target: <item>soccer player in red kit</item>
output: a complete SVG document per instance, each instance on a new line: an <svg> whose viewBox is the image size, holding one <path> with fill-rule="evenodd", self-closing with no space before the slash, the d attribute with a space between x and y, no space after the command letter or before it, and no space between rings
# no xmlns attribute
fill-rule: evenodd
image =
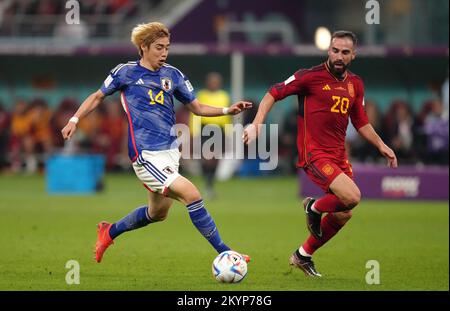
<svg viewBox="0 0 450 311"><path fill-rule="evenodd" d="M275 102L291 95L297 95L299 103L298 128L297 144L299 159L297 166L303 168L310 179L324 190L325 195L318 199L308 197L303 201L307 226L311 236L290 256L290 264L303 270L306 275L317 277L322 276L316 270L311 256L338 232L352 216L351 210L360 202L361 196L360 190L353 180L352 167L348 160L344 144L349 118L359 134L375 146L383 156L387 158L388 166L393 168L397 167L396 155L382 140L369 123L364 108L364 87L362 79L346 69L356 57L355 49L357 40L355 34L349 31L337 31L332 36L326 62L309 69L300 69L285 81L274 85L261 101L257 114L251 125L244 130L243 140L247 144L258 136L265 119Z"/></svg>

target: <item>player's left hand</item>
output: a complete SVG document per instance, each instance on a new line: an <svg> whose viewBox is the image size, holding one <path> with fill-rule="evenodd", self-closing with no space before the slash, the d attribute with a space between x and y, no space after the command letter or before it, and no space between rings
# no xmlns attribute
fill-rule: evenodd
<svg viewBox="0 0 450 311"><path fill-rule="evenodd" d="M379 149L380 153L385 157L387 158L388 162L388 166L392 168L397 168L398 165L396 156L393 150L386 145L384 143Z"/></svg>
<svg viewBox="0 0 450 311"><path fill-rule="evenodd" d="M66 125L61 131L62 137L63 135L64 140L70 140L70 139L74 133L76 131L77 127L75 123L69 121Z"/></svg>
<svg viewBox="0 0 450 311"><path fill-rule="evenodd" d="M247 126L246 127L242 136L242 141L243 139L244 144L248 145L257 138L260 132L261 132L262 124L258 124L256 125L252 123Z"/></svg>
<svg viewBox="0 0 450 311"><path fill-rule="evenodd" d="M250 102L242 101L238 101L240 102L237 102L228 108L228 114L233 115L239 114L240 112L251 109L253 104Z"/></svg>

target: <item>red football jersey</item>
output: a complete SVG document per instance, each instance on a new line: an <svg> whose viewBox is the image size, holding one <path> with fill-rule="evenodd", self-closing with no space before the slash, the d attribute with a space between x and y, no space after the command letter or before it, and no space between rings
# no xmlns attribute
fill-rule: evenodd
<svg viewBox="0 0 450 311"><path fill-rule="evenodd" d="M340 159L347 159L345 148L345 139L349 118L356 129L368 124L368 119L364 109L364 87L362 79L351 72L347 71L343 80L337 79L330 71L327 64L323 63L310 69L301 69L285 81L274 85L269 91L276 101L283 99L287 96L297 94L299 103L297 146L299 157L298 166L303 167L312 161L319 158Z"/></svg>

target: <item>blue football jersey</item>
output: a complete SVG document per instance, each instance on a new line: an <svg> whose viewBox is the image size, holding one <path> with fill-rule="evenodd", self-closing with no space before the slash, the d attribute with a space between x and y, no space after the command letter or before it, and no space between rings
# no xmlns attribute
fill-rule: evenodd
<svg viewBox="0 0 450 311"><path fill-rule="evenodd" d="M171 149L176 143L176 134L173 128L175 124L174 97L184 104L191 103L195 98L193 87L187 77L175 67L165 64L158 71L152 71L140 65L139 60L124 64L120 64L113 69L102 85L101 90L107 97L117 91L121 91L121 101L128 118L128 137L129 157L134 162L142 150L157 151Z"/></svg>

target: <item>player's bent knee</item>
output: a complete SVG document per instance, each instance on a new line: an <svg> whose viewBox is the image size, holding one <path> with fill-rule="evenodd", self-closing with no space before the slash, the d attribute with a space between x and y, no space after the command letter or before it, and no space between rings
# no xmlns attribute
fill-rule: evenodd
<svg viewBox="0 0 450 311"><path fill-rule="evenodd" d="M168 217L168 213L171 206L171 202L170 204L158 205L160 206L157 205L153 208L152 209L148 209L148 214L152 221L155 222L159 222L163 221Z"/></svg>
<svg viewBox="0 0 450 311"><path fill-rule="evenodd" d="M159 222L163 221L167 218L168 214L167 210L166 212L162 212L150 213L149 214L150 217L153 222Z"/></svg>
<svg viewBox="0 0 450 311"><path fill-rule="evenodd" d="M338 218L343 221L347 221L351 219L352 217L352 212L353 211L349 210L344 212L339 213L339 214Z"/></svg>
<svg viewBox="0 0 450 311"><path fill-rule="evenodd" d="M201 199L201 195L196 186L184 177L180 176L170 187L171 193L173 196L169 195L173 198L187 205L197 201Z"/></svg>
<svg viewBox="0 0 450 311"><path fill-rule="evenodd" d="M348 195L345 200L345 204L348 210L350 210L357 206L359 203L361 199L361 194L358 188L357 190Z"/></svg>
<svg viewBox="0 0 450 311"><path fill-rule="evenodd" d="M352 218L352 211L350 210L346 210L348 211L338 212L333 214L337 222L338 223L343 226L347 222Z"/></svg>
<svg viewBox="0 0 450 311"><path fill-rule="evenodd" d="M168 216L166 213L166 215L151 217L154 222L160 222L164 221L167 217Z"/></svg>
<svg viewBox="0 0 450 311"><path fill-rule="evenodd" d="M189 193L185 198L185 200L186 204L190 204L194 202L198 201L202 199L201 195L198 191L191 193Z"/></svg>
<svg viewBox="0 0 450 311"><path fill-rule="evenodd" d="M182 192L184 192L181 196L183 203L187 205L200 200L202 199L201 195L197 188L194 186L192 187L189 188L191 189L185 189L187 190Z"/></svg>
<svg viewBox="0 0 450 311"><path fill-rule="evenodd" d="M346 203L346 210L348 210L348 211L353 209L354 208L358 205L360 201L356 197L354 198L349 198Z"/></svg>

